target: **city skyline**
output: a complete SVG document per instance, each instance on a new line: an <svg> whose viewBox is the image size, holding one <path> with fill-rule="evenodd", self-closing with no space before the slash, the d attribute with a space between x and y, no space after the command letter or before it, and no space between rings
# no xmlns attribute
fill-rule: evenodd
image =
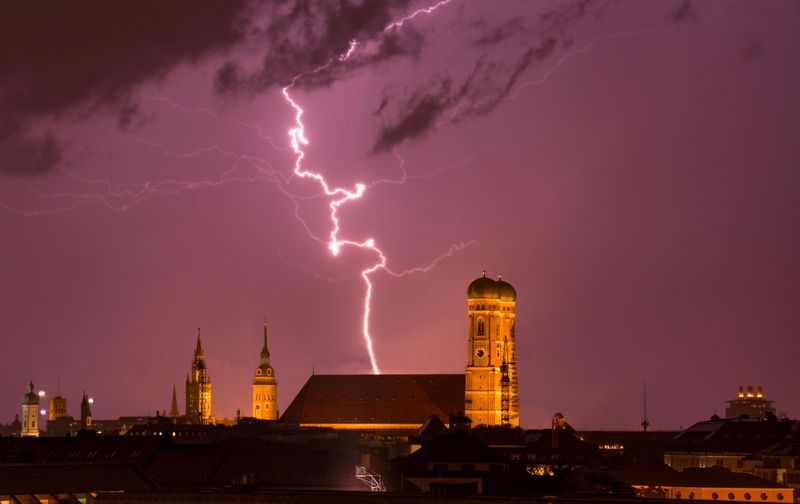
<svg viewBox="0 0 800 504"><path fill-rule="evenodd" d="M372 3L335 9L251 8L246 1L199 9L184 20L176 10L156 14L155 3L114 12L87 4L87 12L34 13L22 5L0 25L17 44L0 44L0 100L7 112L0 122L0 225L10 246L1 248L4 315L0 320L5 367L0 382L0 424L12 421L29 380L53 397L57 383L74 417L82 390L94 397L94 418L150 414L169 408L174 383L180 396L199 325L214 392L213 415L219 419L250 412L252 372L258 367L263 317L270 323L270 361L279 382L282 411L312 373L371 373L363 332L365 284L361 273L375 264L377 254L351 245L332 256L330 202L316 182L296 175L297 154L291 144L299 106L307 139L302 168L323 175L332 186L365 193L339 207L340 239L379 246L390 269L373 271L369 324L377 364L383 373L463 373L467 358L467 285L482 273L502 277L515 287L521 426L544 427L558 411L580 428L640 429L644 381L651 429L675 429L722 412L741 384L761 385L780 413L800 413L795 362L800 240L796 232L800 70L796 64L800 11L794 3L664 1L647 7L635 2L451 2ZM152 61L141 57L149 42L163 48ZM436 7L395 27L392 23L426 7Z"/></svg>

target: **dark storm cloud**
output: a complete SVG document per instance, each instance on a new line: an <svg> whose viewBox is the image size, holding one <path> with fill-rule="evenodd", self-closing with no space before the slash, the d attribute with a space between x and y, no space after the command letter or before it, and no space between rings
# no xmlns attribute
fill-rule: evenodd
<svg viewBox="0 0 800 504"><path fill-rule="evenodd" d="M764 50L762 44L757 40L751 40L746 42L739 52L740 56L743 60L748 62L752 62L760 58Z"/></svg>
<svg viewBox="0 0 800 504"><path fill-rule="evenodd" d="M678 7L668 14L668 16L674 23L693 22L697 20L697 14L693 5L692 0L685 0L679 4Z"/></svg>
<svg viewBox="0 0 800 504"><path fill-rule="evenodd" d="M56 167L62 158L61 148L51 134L33 135L22 132L18 132L6 137L5 141L0 141L0 171L9 175L37 175L45 173Z"/></svg>
<svg viewBox="0 0 800 504"><path fill-rule="evenodd" d="M421 51L423 39L421 34L408 27L383 31L409 4L409 0L366 0L362 2L318 0L305 0L294 2L281 2L268 8L269 25L256 35L266 47L266 54L259 68L252 72L243 70L236 62L227 62L217 70L215 88L219 94L253 94L271 87L289 85L297 75L304 75L294 83L302 87L317 87L326 86L360 68L370 66L400 56L416 56ZM360 49L350 58L341 61L340 56L348 52L352 40L360 42L370 41L370 50Z"/></svg>
<svg viewBox="0 0 800 504"><path fill-rule="evenodd" d="M0 21L0 130L0 171L22 175L46 172L58 163L60 156L57 140L50 135L38 136L26 133L32 122L71 113L84 113L97 107L110 106L120 111L119 125L126 128L136 124L137 108L129 95L133 85L162 76L178 63L185 61L195 62L211 52L229 47L242 39L246 28L247 1L197 2L190 0L122 2L108 2L104 0L86 0L79 2L12 2L5 5Z"/></svg>
<svg viewBox="0 0 800 504"><path fill-rule="evenodd" d="M527 39L525 49L516 58L509 58L504 50L501 58L491 60L486 56L479 57L470 72L461 85L454 85L451 77L439 78L410 92L407 96L398 97L386 91L376 113L384 119L373 146L372 154L388 151L405 141L420 138L433 129L442 121L457 122L489 114L513 92L525 71L546 59L560 47L569 47L572 43L569 32L577 22L588 16L599 19L609 7L610 1L582 0L560 6L541 15L535 29L509 23L486 33L482 23L472 24L484 30L484 34L476 41L480 45L497 45L510 38L534 38L534 43ZM394 117L386 119L393 111Z"/></svg>
<svg viewBox="0 0 800 504"><path fill-rule="evenodd" d="M514 18L500 26L483 33L478 38L474 40L474 43L480 46L491 46L499 43L517 34L524 29L524 28L521 18Z"/></svg>
<svg viewBox="0 0 800 504"><path fill-rule="evenodd" d="M373 149L373 154L386 151L408 139L414 139L423 135L433 128L443 112L449 108L464 92L464 88L453 95L452 90L452 79L440 79L437 84L426 90L418 90L405 104L407 108L404 114L400 117L389 127L384 128L377 140ZM380 113L390 101L385 97L376 113Z"/></svg>

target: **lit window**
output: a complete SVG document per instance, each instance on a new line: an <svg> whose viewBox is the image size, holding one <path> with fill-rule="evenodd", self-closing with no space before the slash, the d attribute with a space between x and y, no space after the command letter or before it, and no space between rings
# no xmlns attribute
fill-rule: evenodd
<svg viewBox="0 0 800 504"><path fill-rule="evenodd" d="M480 335L484 335L485 333L485 324L484 322L481 318L478 322L477 327L477 334Z"/></svg>

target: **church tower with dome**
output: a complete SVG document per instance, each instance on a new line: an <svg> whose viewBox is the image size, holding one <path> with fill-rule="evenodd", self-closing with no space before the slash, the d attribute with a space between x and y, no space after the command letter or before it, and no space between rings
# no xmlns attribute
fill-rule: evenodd
<svg viewBox="0 0 800 504"><path fill-rule="evenodd" d="M518 379L516 363L515 318L516 291L510 284L502 280L502 274L495 280L486 277L485 270L482 276L470 283L467 290L468 306L468 335L467 362L465 376L465 415L472 420L472 425L507 425L516 427L520 424L519 413Z"/></svg>
<svg viewBox="0 0 800 504"><path fill-rule="evenodd" d="M39 437L38 419L39 415L39 395L34 392L34 386L32 382L28 385L28 392L23 396L22 407L22 423L21 436L26 437Z"/></svg>
<svg viewBox="0 0 800 504"><path fill-rule="evenodd" d="M253 418L263 420L278 420L277 383L274 370L270 364L270 355L267 345L267 327L265 318L264 324L263 341L263 346L260 355L260 363L255 372L255 376L253 380L252 389Z"/></svg>

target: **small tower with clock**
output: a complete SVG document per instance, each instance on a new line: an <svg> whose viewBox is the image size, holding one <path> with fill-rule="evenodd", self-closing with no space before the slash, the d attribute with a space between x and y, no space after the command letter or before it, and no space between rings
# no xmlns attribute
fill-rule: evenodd
<svg viewBox="0 0 800 504"><path fill-rule="evenodd" d="M262 420L278 420L277 383L274 370L270 364L270 355L267 344L267 329L266 318L264 322L263 345L260 355L260 363L255 372L255 376L253 380L252 389L253 417Z"/></svg>

